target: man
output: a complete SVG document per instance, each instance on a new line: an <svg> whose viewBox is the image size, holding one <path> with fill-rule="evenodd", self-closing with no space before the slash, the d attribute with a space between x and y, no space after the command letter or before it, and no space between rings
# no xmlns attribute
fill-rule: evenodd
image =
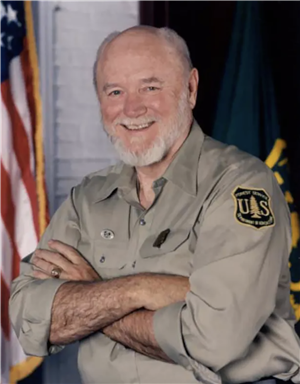
<svg viewBox="0 0 300 384"><path fill-rule="evenodd" d="M21 276L14 281L10 303L10 315L15 330L26 354L42 356L58 352L66 345L80 339L79 367L84 383L216 383L221 381L239 383L274 377L299 383L299 362L300 344L293 329L294 319L289 302L289 278L288 259L291 241L288 207L273 174L261 161L231 146L227 146L205 136L193 118L192 111L196 102L199 73L192 66L187 48L183 40L172 30L146 27L135 27L107 38L99 49L94 70L94 79L100 103L104 128L118 152L122 163L86 177L81 184L72 189L70 196L55 214L36 251L22 266Z"/></svg>

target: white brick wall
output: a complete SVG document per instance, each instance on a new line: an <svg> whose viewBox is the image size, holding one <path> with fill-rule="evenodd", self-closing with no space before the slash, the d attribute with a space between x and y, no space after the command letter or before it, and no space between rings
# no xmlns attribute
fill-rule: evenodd
<svg viewBox="0 0 300 384"><path fill-rule="evenodd" d="M92 69L97 49L103 39L111 32L118 30L123 30L138 23L138 1L82 2L67 2L59 1L53 14L54 44L53 50L54 62L54 123L55 127L54 150L55 171L54 176L55 210L66 197L71 187L79 182L85 174L95 171L115 162L116 156L101 126L100 121L99 105L92 85Z"/></svg>

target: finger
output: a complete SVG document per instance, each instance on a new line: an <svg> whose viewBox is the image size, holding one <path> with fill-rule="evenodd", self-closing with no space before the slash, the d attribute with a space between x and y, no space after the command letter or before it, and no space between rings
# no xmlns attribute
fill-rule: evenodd
<svg viewBox="0 0 300 384"><path fill-rule="evenodd" d="M33 268L33 270L39 270L44 273L48 273L46 272L48 271L44 270L36 265L32 263L27 263L30 264Z"/></svg>
<svg viewBox="0 0 300 384"><path fill-rule="evenodd" d="M78 264L82 263L83 259L83 258L78 251L71 246L57 240L49 240L48 244L50 248L55 250L65 256L68 260L74 264Z"/></svg>
<svg viewBox="0 0 300 384"><path fill-rule="evenodd" d="M47 270L45 269L42 270L39 266L32 264L34 268L38 268L39 269L34 269L32 273L33 276L39 278L39 279L54 278L51 272L54 267L58 267L55 265L51 264L51 268L50 270L50 267L44 267L48 269ZM62 270L59 276L59 279L72 280L70 277L71 275L67 272ZM44 261L40 259L39 262L41 261L45 263L48 263ZM70 262L69 265L71 265ZM47 264L49 264L50 266L50 263Z"/></svg>
<svg viewBox="0 0 300 384"><path fill-rule="evenodd" d="M51 272L53 269L54 268L58 266L42 259L38 258L36 258L33 265L41 270L45 273L51 276Z"/></svg>
<svg viewBox="0 0 300 384"><path fill-rule="evenodd" d="M32 275L34 277L40 279L47 279L52 278L51 276L47 275L47 274L37 270L33 270Z"/></svg>
<svg viewBox="0 0 300 384"><path fill-rule="evenodd" d="M43 250L40 249L35 251L35 254L32 262L35 264L35 260L38 259L42 259L48 262L60 267L62 269L67 270L71 268L72 267L72 263L66 258L62 255L53 251Z"/></svg>

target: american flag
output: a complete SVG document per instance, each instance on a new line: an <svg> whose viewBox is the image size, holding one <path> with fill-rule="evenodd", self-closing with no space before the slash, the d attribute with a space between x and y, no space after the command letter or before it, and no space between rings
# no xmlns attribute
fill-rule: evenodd
<svg viewBox="0 0 300 384"><path fill-rule="evenodd" d="M20 260L34 250L41 234L45 229L47 221L47 207L45 191L42 140L42 119L41 104L39 94L39 77L31 8L31 1L1 1L1 113L2 117L1 174L1 242L2 249L1 278L1 384L12 384L31 373L42 360L38 358L25 356L15 335L10 324L8 313L8 304L11 281L18 276Z"/></svg>

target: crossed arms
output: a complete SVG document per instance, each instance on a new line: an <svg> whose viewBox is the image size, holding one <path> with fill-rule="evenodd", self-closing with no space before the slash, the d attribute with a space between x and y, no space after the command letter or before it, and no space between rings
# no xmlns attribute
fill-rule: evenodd
<svg viewBox="0 0 300 384"><path fill-rule="evenodd" d="M51 344L64 345L78 340L100 330L108 337L138 352L157 359L172 362L169 358L161 349L155 339L152 322L154 311L173 303L184 300L189 288L188 277L152 274L142 274L118 278L107 281L102 281L99 276L74 248L58 241L50 241L49 246L53 251L43 250L37 250L31 261L34 267L33 276L39 279L48 279L54 265L58 266L63 270L59 278L69 280L59 288L54 298L52 308L49 340Z"/></svg>
<svg viewBox="0 0 300 384"><path fill-rule="evenodd" d="M66 256L65 251L58 249L58 243L51 243L51 258L47 259L47 241L52 237L65 241L76 249L82 236L77 214L71 198L59 209L39 245L44 249L36 252L31 262L48 272L35 271L32 278L32 268L26 261L21 264L21 275L13 282L10 303L10 315L15 332L27 354L44 357L49 352L48 339L53 345L53 351L59 350L59 345L64 345L100 330L112 339L148 356L174 362L200 375L199 364L221 374L231 382L250 382L261 374L269 376L276 372L289 373L290 378L299 367L299 345L289 321L288 306L289 274L287 262L290 247L289 214L276 181L272 182L261 173L250 174L245 171L241 177L233 170L233 175L228 175L220 197L216 198L207 211L199 233L193 259L193 271L189 280L183 277L148 274L123 277L108 281L101 281L95 272L82 258L72 259L73 253ZM273 227L258 231L239 224L234 219L234 204L231 194L233 184L242 184L247 178L247 185L272 190L273 209L279 223ZM64 265L59 265L62 269L61 279L49 279L49 262L58 265L56 253L65 256L60 260L68 263L68 268ZM277 294L280 281L280 297L286 296L286 303L279 303L283 316L272 314L277 303ZM264 324L277 331L266 334L260 331ZM285 345L281 344L282 336L288 341ZM213 241L207 241L213 232ZM254 342L256 335L260 342ZM166 352L169 358L165 356L161 348Z"/></svg>

